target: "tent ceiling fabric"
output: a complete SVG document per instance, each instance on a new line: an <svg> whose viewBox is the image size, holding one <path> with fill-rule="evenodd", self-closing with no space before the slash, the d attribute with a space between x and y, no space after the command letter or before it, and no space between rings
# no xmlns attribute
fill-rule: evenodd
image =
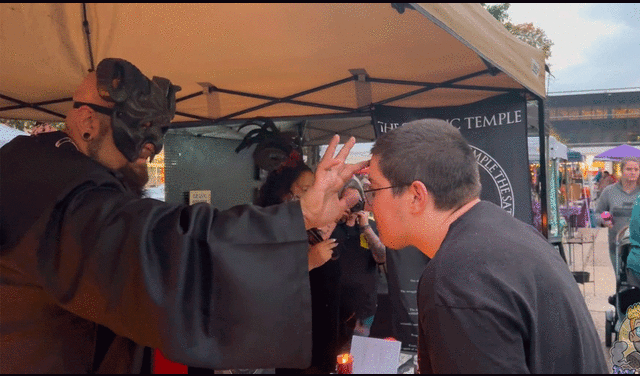
<svg viewBox="0 0 640 376"><path fill-rule="evenodd" d="M389 4L130 4L92 3L85 5L94 64L107 57L119 57L132 61L145 75L166 77L182 88L178 98L204 91L201 83L208 83L219 89L256 94L258 99L215 91L208 95L198 95L178 103L175 122L193 121L199 118L218 119L273 100L278 104L242 114L236 120L264 116L276 118L339 115L351 112L367 114L367 105L421 89L421 93L384 104L408 107L434 107L462 105L504 93L504 90L477 90L467 86L476 86L522 90L544 98L544 58L542 52L518 40L478 4L413 4L401 14ZM10 4L2 3L0 9L0 118L18 118L49 121L61 120L54 113L65 114L71 107L70 101L41 105L48 113L29 107L21 108L13 99L32 104L69 98L91 66L83 24L83 4ZM423 83L441 83L488 70L481 57L499 69L498 75L484 74L457 82L466 89L441 87L431 90ZM306 107L277 100L342 79L346 82L328 89L293 98L298 101L320 104ZM364 69L371 79L409 81L422 84L402 85L396 82L355 82L352 69ZM334 128L330 121L314 120L316 127ZM355 125L362 120L358 116L348 124Z"/></svg>

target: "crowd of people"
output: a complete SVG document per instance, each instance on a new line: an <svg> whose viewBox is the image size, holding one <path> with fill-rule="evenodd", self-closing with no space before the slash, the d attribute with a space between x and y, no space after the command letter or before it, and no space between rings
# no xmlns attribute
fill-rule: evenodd
<svg viewBox="0 0 640 376"><path fill-rule="evenodd" d="M608 186L617 182L615 175L610 174L608 170L599 169L599 170L594 179L595 183L595 187L598 193L600 193Z"/></svg>
<svg viewBox="0 0 640 376"><path fill-rule="evenodd" d="M346 165L345 160L355 141L352 137L336 155L339 137L334 136L314 172L298 159L273 172L262 187L258 205L246 204L222 212L203 202L189 206L139 197L147 160L161 150L163 137L175 112L176 85L161 77L147 78L133 64L121 59L105 59L83 81L73 95L74 106L67 115L65 131L18 137L1 148L0 287L0 372L5 373L150 373L155 347L173 361L208 369L275 368L281 373L334 372L336 351L343 351L353 333L366 335L375 311L375 269L385 258L385 246L398 250L413 246L431 259L420 278L417 294L419 372L431 373L607 373L604 355L590 314L566 263L541 234L492 203L480 200L480 177L473 151L457 129L443 120L426 119L408 123L376 139L364 188L353 176L370 162Z"/></svg>

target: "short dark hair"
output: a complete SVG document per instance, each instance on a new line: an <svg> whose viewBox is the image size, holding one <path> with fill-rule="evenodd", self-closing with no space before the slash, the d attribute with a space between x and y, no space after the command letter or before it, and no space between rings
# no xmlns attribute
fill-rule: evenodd
<svg viewBox="0 0 640 376"><path fill-rule="evenodd" d="M260 189L257 205L264 207L283 203L283 196L290 192L291 187L295 181L299 178L302 173L306 171L313 172L311 168L305 164L302 163L292 167L286 166L274 171L270 172L265 182Z"/></svg>
<svg viewBox="0 0 640 376"><path fill-rule="evenodd" d="M443 210L458 208L473 199L479 197L481 189L478 166L472 149L457 129L445 121L436 119L424 119L410 122L381 136L376 141L372 149L372 155L379 157L379 164L382 173L393 186L400 186L393 190L393 194L398 194L415 181L420 181L434 197L436 208Z"/></svg>

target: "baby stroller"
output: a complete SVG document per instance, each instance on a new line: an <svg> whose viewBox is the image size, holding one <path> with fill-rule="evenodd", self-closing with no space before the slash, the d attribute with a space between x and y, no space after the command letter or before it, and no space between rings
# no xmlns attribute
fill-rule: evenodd
<svg viewBox="0 0 640 376"><path fill-rule="evenodd" d="M605 343L608 348L612 343L612 335L615 335L615 341L618 341L619 332L628 307L633 304L640 301L640 286L633 286L627 279L626 268L628 255L631 247L630 240L629 228L627 225L617 233L616 240L616 290L615 294L609 297L609 303L616 308L606 312L605 333Z"/></svg>

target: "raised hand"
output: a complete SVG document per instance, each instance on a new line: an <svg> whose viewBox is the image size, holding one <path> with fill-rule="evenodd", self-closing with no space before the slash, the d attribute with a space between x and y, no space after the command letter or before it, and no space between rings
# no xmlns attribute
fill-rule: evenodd
<svg viewBox="0 0 640 376"><path fill-rule="evenodd" d="M355 172L368 165L368 161L355 164L345 164L344 162L349 152L355 143L355 138L351 137L336 156L334 158L335 151L340 139L338 135L334 135L323 157L317 167L315 175L315 181L313 185L300 200L306 228L321 227L336 221L341 216L342 212L349 207L346 199L339 200L338 193Z"/></svg>

